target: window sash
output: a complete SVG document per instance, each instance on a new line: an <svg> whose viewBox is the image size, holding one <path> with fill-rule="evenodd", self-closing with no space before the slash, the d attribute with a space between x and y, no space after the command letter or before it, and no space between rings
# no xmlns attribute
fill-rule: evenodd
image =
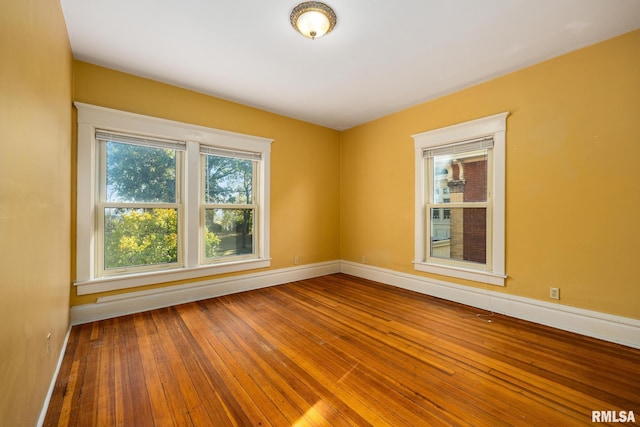
<svg viewBox="0 0 640 427"><path fill-rule="evenodd" d="M471 208L482 208L486 209L485 226L485 263L449 258L438 257L433 255L432 227L431 227L433 219L430 217L431 209L444 208L444 204L434 205L429 205L425 210L425 229L426 233L425 244L425 261L429 263L455 267L488 271L492 271L492 247L493 237L492 228L493 218L492 216L493 210L491 205L487 203L474 203L473 206L465 205L456 207L460 209ZM456 208L451 206L446 203L446 208ZM444 218L439 219L444 221Z"/></svg>
<svg viewBox="0 0 640 427"><path fill-rule="evenodd" d="M98 193L97 203L116 203L120 205L129 203L158 204L155 202L107 202L107 143L110 142L122 143L147 147L163 149L173 149L176 151L175 164L176 169L175 174L175 203L182 203L183 183L184 179L183 172L183 162L184 160L182 150L175 149L171 147L167 147L148 145L146 143L140 144L133 144L131 138L130 142L124 142L112 139L96 139L98 146L98 150L99 154L98 159L99 164L98 168L99 172ZM140 141L150 141L141 138Z"/></svg>
<svg viewBox="0 0 640 427"><path fill-rule="evenodd" d="M182 241L184 217L182 205L178 204L130 204L100 203L96 210L97 222L96 243L97 241L96 260L96 273L98 277L118 276L118 275L167 269L178 268L183 266L183 259L182 252L183 248ZM177 218L177 257L176 262L166 263L154 263L139 265L124 266L119 268L106 268L105 263L106 249L105 245L106 243L105 214L106 209L120 209L171 209L176 210Z"/></svg>
<svg viewBox="0 0 640 427"><path fill-rule="evenodd" d="M258 201L261 200L258 177L260 176L261 160L261 153L243 152L235 150L228 150L207 146L200 146L200 183L201 187L200 198L199 258L202 265L226 262L233 262L234 260L258 258L259 256L261 225L259 220L260 208ZM242 210L251 210L253 219L252 226L252 252L246 254L210 257L207 256L206 245L206 212L213 209ZM214 156L253 161L251 180L251 201L254 203L217 203L205 202L206 193L206 187L205 164L207 156Z"/></svg>
<svg viewBox="0 0 640 427"><path fill-rule="evenodd" d="M99 150L99 167L98 197L96 201L95 219L96 227L95 273L96 277L105 277L182 267L184 265L183 254L184 228L185 221L184 216L184 209L182 201L183 161L182 151L185 149L185 145L174 141L162 140L96 130L95 134ZM178 221L177 226L177 262L126 266L121 268L106 268L105 264L106 248L105 210L110 209L176 209ZM175 194L176 202L106 202L107 190L107 142L123 143L136 146L175 150L176 154L175 161Z"/></svg>
<svg viewBox="0 0 640 427"><path fill-rule="evenodd" d="M442 153L435 156L425 157L423 168L425 168L425 186L427 191L427 195L426 199L427 203L446 203L444 202L436 202L439 198L451 200L451 192L448 187L444 187L441 195L438 186L438 182L435 178L436 162L436 157L449 155L451 153ZM484 150L486 157L486 196L486 202L491 202L492 185L493 149L485 147L481 150ZM452 202L455 203L474 203L461 201L459 202ZM478 151L477 149L465 151L468 152ZM468 169L463 165L467 163L463 161L462 163L465 170ZM447 202L449 205L451 202Z"/></svg>
<svg viewBox="0 0 640 427"><path fill-rule="evenodd" d="M492 270L492 235L491 230L493 206L490 189L493 185L493 137L487 137L441 146L431 151L429 156L425 155L428 150L423 150L425 173L425 185L427 192L425 199L425 246L424 250L425 256L425 261L429 263L482 270ZM432 229L431 225L434 220L430 214L432 209L464 209L467 208L482 208L486 209L485 263L482 263L438 257L432 255ZM455 202L434 202L437 188L434 178L435 164L435 157L450 154L457 154L479 150L486 149L487 169L487 200L470 202L459 201Z"/></svg>
<svg viewBox="0 0 640 427"><path fill-rule="evenodd" d="M200 165L200 179L199 179L201 188L200 195L200 203L202 204L223 205L223 203L207 202L207 195L208 187L206 181L207 179L206 174L206 161L208 155L216 157L224 157L233 159L246 160L245 158L229 156L221 156L217 154L204 153L201 148ZM261 162L253 159L252 163L251 182L251 202L257 203L256 201L260 200L260 191L258 178L261 172L260 170ZM243 204L241 203L237 203L233 205ZM250 205L253 203L247 203Z"/></svg>
<svg viewBox="0 0 640 427"><path fill-rule="evenodd" d="M255 205L216 205L208 204L203 206L201 213L202 220L200 237L201 237L200 253L201 265L210 264L257 258L259 245L258 243L259 229L259 225L257 220L258 216L258 207ZM206 241L206 234L207 230L206 223L206 216L207 210L215 210L220 209L244 211L250 211L252 219L251 240L251 252L238 254L217 256L207 256Z"/></svg>

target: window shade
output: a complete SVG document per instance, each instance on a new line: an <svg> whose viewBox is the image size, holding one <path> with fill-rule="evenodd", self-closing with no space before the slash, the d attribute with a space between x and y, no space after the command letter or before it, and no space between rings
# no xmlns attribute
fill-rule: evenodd
<svg viewBox="0 0 640 427"><path fill-rule="evenodd" d="M165 149L169 149L181 151L185 151L186 147L184 143L179 141L167 140L150 138L128 135L96 130L96 139L111 142L150 147Z"/></svg>
<svg viewBox="0 0 640 427"><path fill-rule="evenodd" d="M257 161L261 160L261 154L256 152L239 151L235 150L231 150L215 147L200 145L200 153L205 154L224 157L244 159L248 160Z"/></svg>
<svg viewBox="0 0 640 427"><path fill-rule="evenodd" d="M456 154L473 151L490 148L492 148L494 144L492 137L482 137L484 138L479 138L431 148L425 148L423 151L423 158L429 158L441 155Z"/></svg>

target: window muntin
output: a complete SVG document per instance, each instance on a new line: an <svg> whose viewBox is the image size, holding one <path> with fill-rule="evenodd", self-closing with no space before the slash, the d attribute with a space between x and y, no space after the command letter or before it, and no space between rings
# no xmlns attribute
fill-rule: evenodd
<svg viewBox="0 0 640 427"><path fill-rule="evenodd" d="M167 268L175 268L183 262L180 255L182 235L179 225L181 221L182 209L180 184L183 145L176 143L168 143L127 135L121 135L98 131L96 135L99 152L100 189L97 204L97 276L107 276Z"/></svg>

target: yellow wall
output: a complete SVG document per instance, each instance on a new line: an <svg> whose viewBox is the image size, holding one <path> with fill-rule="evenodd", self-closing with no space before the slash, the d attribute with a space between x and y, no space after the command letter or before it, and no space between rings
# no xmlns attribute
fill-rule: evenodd
<svg viewBox="0 0 640 427"><path fill-rule="evenodd" d="M339 132L220 99L79 61L74 61L74 100L100 106L273 139L271 157L271 243L272 269L292 267L294 258L298 256L300 265L339 259ZM137 288L117 292L79 296L72 290L71 305L93 303L100 296L143 289ZM160 284L165 287L180 282Z"/></svg>
<svg viewBox="0 0 640 427"><path fill-rule="evenodd" d="M640 319L640 274L638 267L640 180L640 30L548 61L351 129L341 134L341 258L360 263L364 255L368 264L419 275L412 267L413 251L414 195L413 134L505 111L512 112L507 121L506 267L509 276L505 288L455 281L515 295L548 301L549 287L561 287L561 304Z"/></svg>
<svg viewBox="0 0 640 427"><path fill-rule="evenodd" d="M639 205L634 185L637 174L633 162L640 149L633 136L640 134L639 111L640 31L636 31L406 110L341 133L252 108L81 62L74 62L74 99L83 102L228 130L273 138L272 197L272 269L291 266L296 255L304 263L341 259L374 265L402 272L419 274L412 269L413 249L414 172L412 134L504 111L511 111L507 124L507 285L503 288L456 280L469 285L547 301L550 286L561 288L561 304L639 319L637 278L633 269L634 242L640 241L640 226L622 220ZM78 297L72 292L72 305L94 302L100 294Z"/></svg>
<svg viewBox="0 0 640 427"><path fill-rule="evenodd" d="M72 278L72 245L74 148L72 144L72 99L82 102L275 139L272 148L271 250L274 269L292 266L294 256L303 264L339 259L361 262L418 275L413 269L413 134L503 111L511 111L507 124L507 286L503 288L464 283L546 301L549 286L561 287L562 304L640 319L640 290L635 262L640 234L637 211L640 206L637 160L640 156L640 30L386 117L342 133L193 92L73 60L59 3L47 0L3 1L0 5L0 224L2 272L0 287L0 425L35 425L42 406L68 326L69 283ZM99 294L79 298L72 292L71 305L93 302Z"/></svg>
<svg viewBox="0 0 640 427"><path fill-rule="evenodd" d="M48 0L2 1L0 5L0 176L0 426L34 426L38 420L68 327L69 315L70 249L71 89L71 51L59 2ZM51 332L50 347L47 353L47 336Z"/></svg>

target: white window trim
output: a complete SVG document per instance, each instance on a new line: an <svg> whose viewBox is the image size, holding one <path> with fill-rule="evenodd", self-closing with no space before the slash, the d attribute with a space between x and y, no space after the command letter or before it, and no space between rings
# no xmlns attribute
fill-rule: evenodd
<svg viewBox="0 0 640 427"><path fill-rule="evenodd" d="M505 272L505 197L506 119L510 112L504 112L490 116L413 135L415 152L415 229L414 270L500 286L503 286L507 276ZM493 235L490 258L491 262L487 270L477 270L427 262L426 221L426 200L427 194L425 170L423 152L425 148L440 146L486 136L492 136L494 141L493 154L493 188L491 189L493 201L493 218L492 227Z"/></svg>
<svg viewBox="0 0 640 427"><path fill-rule="evenodd" d="M78 112L76 255L76 279L75 284L78 295L82 295L171 281L183 280L245 270L269 267L271 263L269 234L270 166L270 152L272 139L252 136L137 114L76 102ZM185 165L185 181L190 182L199 182L200 166L199 144L233 150L240 150L260 153L262 159L258 181L261 185L258 203L258 220L261 225L258 232L256 253L258 258L205 265L200 265L199 252L199 227L191 227L184 231L184 266L180 268L110 277L96 277L96 244L94 237L96 231L95 210L98 187L97 177L98 155L95 133L97 129L107 129L111 131L167 138L186 142L187 151L195 155L188 156ZM185 186L184 203L187 223L199 223L200 186Z"/></svg>

